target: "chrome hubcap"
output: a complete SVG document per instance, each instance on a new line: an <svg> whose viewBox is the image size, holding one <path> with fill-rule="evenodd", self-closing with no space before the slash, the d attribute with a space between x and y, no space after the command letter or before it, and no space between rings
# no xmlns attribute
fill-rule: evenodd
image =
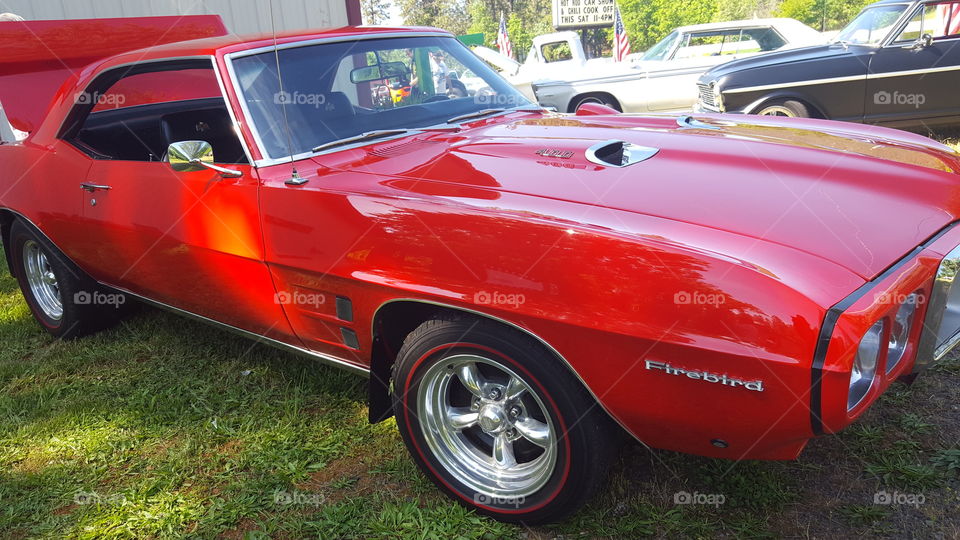
<svg viewBox="0 0 960 540"><path fill-rule="evenodd" d="M58 282L46 255L38 243L32 240L27 240L23 248L23 256L25 275L33 297L44 314L52 320L59 321L63 315L63 307Z"/></svg>
<svg viewBox="0 0 960 540"><path fill-rule="evenodd" d="M775 116L788 117L794 117L796 116L793 111L785 107L777 105L778 106L770 106L763 109L757 114L762 115Z"/></svg>
<svg viewBox="0 0 960 540"><path fill-rule="evenodd" d="M556 437L549 412L538 395L512 370L495 360L472 354L462 354L448 357L431 367L424 376L418 391L418 412L424 437L434 455L447 472L474 491L476 496L492 498L517 498L529 496L543 487L549 479L556 464Z"/></svg>

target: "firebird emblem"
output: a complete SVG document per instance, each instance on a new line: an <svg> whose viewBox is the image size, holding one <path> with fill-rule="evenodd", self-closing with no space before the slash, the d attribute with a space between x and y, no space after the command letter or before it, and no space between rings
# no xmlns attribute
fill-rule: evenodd
<svg viewBox="0 0 960 540"><path fill-rule="evenodd" d="M760 392L764 391L763 380L751 381L746 381L729 377L725 375L718 375L713 373L687 370L670 365L666 363L646 360L646 370L659 370L665 373L678 376L684 375L691 379L712 383L717 383L733 387L741 386L745 389Z"/></svg>
<svg viewBox="0 0 960 540"><path fill-rule="evenodd" d="M570 151L566 151L554 149L538 149L535 153L544 157L551 157L558 158L567 159L573 156L574 152Z"/></svg>

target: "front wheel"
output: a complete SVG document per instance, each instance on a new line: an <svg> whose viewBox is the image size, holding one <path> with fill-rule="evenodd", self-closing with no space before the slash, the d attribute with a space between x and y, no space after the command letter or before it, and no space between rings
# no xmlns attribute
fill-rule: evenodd
<svg viewBox="0 0 960 540"><path fill-rule="evenodd" d="M426 322L409 335L401 349L394 372L394 406L400 433L417 464L442 490L460 502L484 514L509 522L540 523L560 520L582 506L602 482L615 449L612 423L573 375L555 357L523 333L480 319L437 319Z"/></svg>
<svg viewBox="0 0 960 540"><path fill-rule="evenodd" d="M782 100L769 103L761 107L756 114L767 116L775 116L801 118L807 118L811 117L810 110L804 103L794 100Z"/></svg>

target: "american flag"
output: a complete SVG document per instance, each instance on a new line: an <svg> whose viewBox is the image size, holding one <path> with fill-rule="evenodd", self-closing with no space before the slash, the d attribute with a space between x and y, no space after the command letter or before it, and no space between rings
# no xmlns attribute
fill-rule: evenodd
<svg viewBox="0 0 960 540"><path fill-rule="evenodd" d="M615 15L614 28L615 32L614 41L614 59L618 62L624 61L630 52L630 46L629 41L618 5L615 9Z"/></svg>
<svg viewBox="0 0 960 540"><path fill-rule="evenodd" d="M512 48L507 31L506 21L502 12L501 15L499 29L497 40L497 44L500 53L510 58L514 58Z"/></svg>
<svg viewBox="0 0 960 540"><path fill-rule="evenodd" d="M960 33L960 4L941 4L938 8L938 16L939 22L937 30L943 30L942 34L933 33L933 37L948 36L952 36Z"/></svg>

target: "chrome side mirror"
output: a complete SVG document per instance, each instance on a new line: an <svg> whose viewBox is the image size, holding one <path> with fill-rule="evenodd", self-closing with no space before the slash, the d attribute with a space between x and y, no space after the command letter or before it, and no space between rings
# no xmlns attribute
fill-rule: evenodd
<svg viewBox="0 0 960 540"><path fill-rule="evenodd" d="M181 141L170 144L167 151L167 160L174 172L189 172L209 169L218 172L222 177L229 178L241 177L243 172L218 166L213 164L214 159L213 150L210 144L205 141Z"/></svg>

